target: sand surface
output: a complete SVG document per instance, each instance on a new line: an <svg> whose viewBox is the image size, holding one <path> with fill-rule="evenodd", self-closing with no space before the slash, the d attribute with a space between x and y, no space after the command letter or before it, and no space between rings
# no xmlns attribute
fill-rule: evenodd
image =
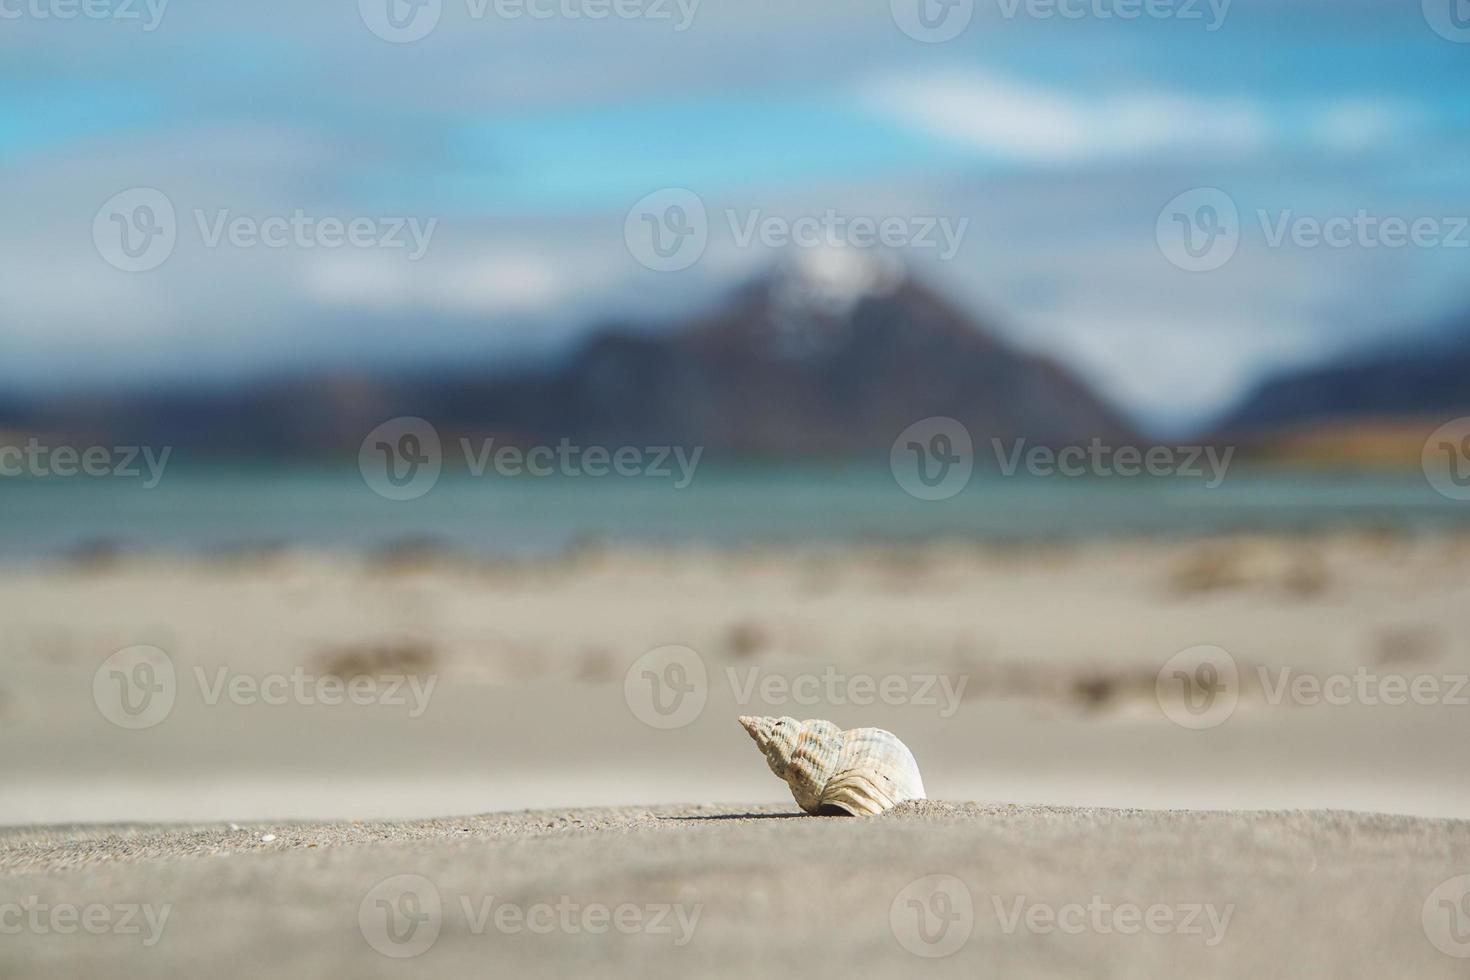
<svg viewBox="0 0 1470 980"><path fill-rule="evenodd" d="M0 975L122 977L466 976L904 976L1464 977L1467 963L1440 950L1426 930L1425 907L1441 883L1470 870L1470 823L1337 812L1176 812L930 803L867 819L795 816L789 807L676 806L520 812L418 822L16 829L0 833L0 906L150 906L157 929L139 912L137 933L73 934L28 930L0 941Z"/></svg>
<svg viewBox="0 0 1470 980"><path fill-rule="evenodd" d="M0 824L406 818L545 807L650 804L683 799L787 800L733 719L740 714L784 714L890 728L917 752L931 796L994 802L1209 809L1327 808L1470 818L1463 746L1470 743L1470 537L1363 534L1094 542L1081 544L764 547L741 550L590 548L556 559L475 564L408 549L364 559L293 552L0 568ZM133 731L109 723L94 700L94 681L112 653L135 644L153 644L172 657L179 685L171 712L155 726ZM1226 722L1200 731L1175 724L1157 698L1157 675L1175 653L1204 643L1229 651L1242 673L1238 704ZM698 655L706 676L704 707L677 729L652 728L630 705L625 684L642 655L663 645L684 645ZM406 685L397 704L268 703L211 696L212 685L288 677L297 670L314 679L391 672L432 688L418 710ZM1281 676L1427 678L1456 703L1271 702L1256 673ZM888 703L842 685L890 681L912 696Z"/></svg>
<svg viewBox="0 0 1470 980"><path fill-rule="evenodd" d="M1470 969L1470 701L1470 537L1362 534L1093 542L1082 544L763 547L738 551L589 548L555 559L477 564L408 548L364 559L289 551L188 558L113 557L0 570L0 977L214 976L777 975L1464 977ZM783 714L890 728L913 749L931 797L976 804L925 804L873 819L801 817L735 720L741 714ZM1203 727L1169 669L1179 652L1203 645L1227 650L1240 673L1226 713ZM138 644L164 651L175 678L158 717L120 717L111 657ZM294 674L336 682L400 680L397 701L333 704L293 695L273 704L251 693ZM1283 673L1323 681L1369 675L1377 685L1334 702L1270 695ZM1441 696L1427 703L1382 700L1382 682L1433 683ZM688 649L699 682L644 659L668 644ZM650 708L663 680L689 690L672 717ZM687 799L749 801L739 806L666 806ZM873 699L873 687L893 683L903 696Z"/></svg>

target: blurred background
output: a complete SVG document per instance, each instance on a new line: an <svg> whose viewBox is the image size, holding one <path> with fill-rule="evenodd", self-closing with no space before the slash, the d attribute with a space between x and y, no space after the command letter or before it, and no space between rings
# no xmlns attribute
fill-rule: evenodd
<svg viewBox="0 0 1470 980"><path fill-rule="evenodd" d="M0 1L0 615L0 729L7 786L0 821L397 816L541 805L782 796L732 717L774 713L889 726L912 741L935 796L1127 805L1338 806L1464 816L1463 709L1450 693L1470 660L1463 610L1470 541L1470 13L1463 0L908 0L782 4L754 0L262 0L247 7L199 0ZM1376 677L1338 705L1280 692L1284 675L1357 676ZM302 693L323 678L376 682L366 702L329 705ZM1383 677L1435 679L1434 703L1384 704ZM1233 711L1205 726L1176 723L1181 708L1224 693ZM841 680L806 704L763 688L831 673ZM853 701L852 678L904 680L904 696ZM299 673L280 705L232 692ZM389 678L418 693L419 714L384 703Z"/></svg>

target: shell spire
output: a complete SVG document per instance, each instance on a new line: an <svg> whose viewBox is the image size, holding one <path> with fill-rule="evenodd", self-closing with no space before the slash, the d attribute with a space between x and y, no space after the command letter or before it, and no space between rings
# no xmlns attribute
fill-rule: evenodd
<svg viewBox="0 0 1470 980"><path fill-rule="evenodd" d="M799 721L789 717L741 716L739 722L761 750L772 773L786 781L797 803L809 814L843 812L855 815L879 814L904 800L927 798L917 764L908 748L893 733L874 728L843 730L831 722L822 720Z"/></svg>

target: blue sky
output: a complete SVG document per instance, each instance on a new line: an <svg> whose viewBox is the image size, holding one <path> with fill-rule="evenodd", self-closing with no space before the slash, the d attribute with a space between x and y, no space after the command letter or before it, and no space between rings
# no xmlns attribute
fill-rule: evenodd
<svg viewBox="0 0 1470 980"><path fill-rule="evenodd" d="M947 43L925 43L903 33L887 0L790 4L701 0L684 31L667 19L473 18L466 0L447 0L429 36L401 45L375 36L355 0L171 1L152 30L129 20L0 19L0 204L9 226L0 243L0 376L8 386L49 388L472 359L492 363L563 344L607 320L673 317L705 307L747 276L807 258L798 249L733 242L726 215L964 218L968 230L954 259L905 248L894 257L1012 339L1071 364L1145 422L1182 427L1220 409L1267 369L1433 324L1470 308L1470 248L1271 247L1255 213L1446 220L1470 212L1470 48L1436 33L1419 2L1235 0L1213 32L1198 20L1104 18L1121 0L1076 0L1077 19L1006 15L1003 0L976 0L968 28ZM420 261L384 248L209 247L196 215L267 217L301 211L316 217L434 220L434 239ZM710 212L709 248L695 265L656 273L638 264L622 234L629 208L645 194L670 186L692 189ZM1223 188L1242 212L1240 249L1222 269L1187 273L1162 255L1154 223L1170 198L1199 187ZM99 256L92 223L104 201L134 186L161 190L178 212L178 242L161 267L126 273Z"/></svg>

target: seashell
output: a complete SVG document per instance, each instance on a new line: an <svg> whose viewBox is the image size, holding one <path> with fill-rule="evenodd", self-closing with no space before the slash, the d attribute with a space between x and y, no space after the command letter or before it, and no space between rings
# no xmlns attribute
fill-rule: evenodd
<svg viewBox="0 0 1470 980"><path fill-rule="evenodd" d="M799 721L789 717L741 716L740 723L760 747L772 772L787 782L798 805L811 814L843 812L853 815L879 815L901 801L927 798L917 764L910 750L892 733L878 728L839 729L834 723L822 720Z"/></svg>

